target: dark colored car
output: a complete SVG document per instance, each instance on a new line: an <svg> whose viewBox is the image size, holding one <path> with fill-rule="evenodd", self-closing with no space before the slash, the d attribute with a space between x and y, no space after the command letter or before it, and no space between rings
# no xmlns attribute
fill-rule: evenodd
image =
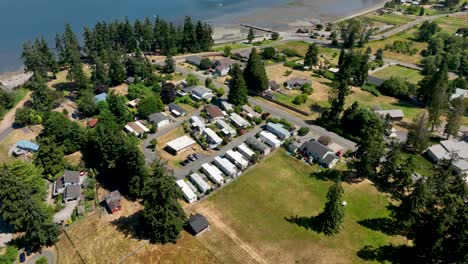
<svg viewBox="0 0 468 264"><path fill-rule="evenodd" d="M26 255L25 252L21 252L19 255L19 257L20 263L24 263L26 259Z"/></svg>

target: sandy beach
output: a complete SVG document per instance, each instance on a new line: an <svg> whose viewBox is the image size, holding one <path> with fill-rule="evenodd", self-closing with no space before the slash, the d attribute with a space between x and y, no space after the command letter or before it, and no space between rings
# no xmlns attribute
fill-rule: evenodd
<svg viewBox="0 0 468 264"><path fill-rule="evenodd" d="M12 72L8 72L0 75L0 83L5 89L10 90L22 85L28 81L32 76L32 73L25 73L23 68L22 67L16 71Z"/></svg>

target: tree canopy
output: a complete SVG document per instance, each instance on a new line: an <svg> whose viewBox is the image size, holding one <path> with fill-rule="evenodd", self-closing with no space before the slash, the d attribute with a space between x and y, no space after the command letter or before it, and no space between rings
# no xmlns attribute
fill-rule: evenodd
<svg viewBox="0 0 468 264"><path fill-rule="evenodd" d="M248 89L255 92L262 92L268 89L268 79L266 73L265 66L262 61L260 56L255 48L253 48L250 55L243 73L246 84Z"/></svg>

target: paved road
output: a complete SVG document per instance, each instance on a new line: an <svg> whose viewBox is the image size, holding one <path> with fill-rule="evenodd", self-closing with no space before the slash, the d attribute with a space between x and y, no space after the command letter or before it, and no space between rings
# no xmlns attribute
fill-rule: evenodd
<svg viewBox="0 0 468 264"><path fill-rule="evenodd" d="M58 212L53 216L53 219L54 223L60 222L62 221L64 222L71 218L73 212L78 205L78 203L77 201L73 201L73 202L66 203L64 208Z"/></svg>
<svg viewBox="0 0 468 264"><path fill-rule="evenodd" d="M49 264L55 264L56 262L56 253L51 250L43 250L40 254L36 254L33 256L27 261L26 260L26 264L33 264L43 256L47 258Z"/></svg>
<svg viewBox="0 0 468 264"><path fill-rule="evenodd" d="M14 131L13 125L15 118L15 114L17 109L23 107L24 103L32 98L30 97L31 93L32 92L28 92L23 99L19 101L15 107L10 110L9 111L3 118L0 123L0 141L4 140L4 139Z"/></svg>

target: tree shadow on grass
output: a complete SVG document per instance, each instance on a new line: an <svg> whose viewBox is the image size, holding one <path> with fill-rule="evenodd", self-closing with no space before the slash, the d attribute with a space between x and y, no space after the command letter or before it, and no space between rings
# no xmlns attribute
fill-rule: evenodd
<svg viewBox="0 0 468 264"><path fill-rule="evenodd" d="M359 221L357 222L361 225L371 230L383 232L384 234L391 235L396 235L400 232L398 232L398 228L394 220L393 220L389 218L383 217L381 218L367 219Z"/></svg>
<svg viewBox="0 0 468 264"><path fill-rule="evenodd" d="M135 239L144 240L148 239L149 238L145 235L144 230L141 226L141 211L140 211L128 216L123 216L117 219L112 221L111 224L115 226L121 232L127 237Z"/></svg>
<svg viewBox="0 0 468 264"><path fill-rule="evenodd" d="M321 221L321 215L319 214L320 215L309 217L301 216L297 216L285 217L285 220L289 222L290 223L292 223L309 230L312 230L318 233L322 233L323 231L323 226L321 223L324 221Z"/></svg>
<svg viewBox="0 0 468 264"><path fill-rule="evenodd" d="M398 245L396 246L391 244L386 246L375 247L368 245L364 247L357 252L358 257L364 260L369 261L387 262L396 263L415 263L411 261L411 256L410 252L411 248L405 245Z"/></svg>
<svg viewBox="0 0 468 264"><path fill-rule="evenodd" d="M321 171L315 172L310 174L310 177L313 178L324 181L334 181L337 177L337 173L341 174L341 180L349 184L362 182L363 179L359 177L356 177L356 175L350 171L338 171L330 169L322 169Z"/></svg>

